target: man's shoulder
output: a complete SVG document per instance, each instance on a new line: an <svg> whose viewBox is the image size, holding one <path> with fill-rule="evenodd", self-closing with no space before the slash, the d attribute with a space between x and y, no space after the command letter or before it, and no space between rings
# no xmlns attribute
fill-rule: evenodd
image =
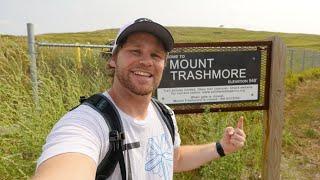
<svg viewBox="0 0 320 180"><path fill-rule="evenodd" d="M109 129L105 122L103 118L97 111L90 107L86 105L81 105L76 108L66 113L54 126L51 131L47 136L46 143L43 147L43 152L38 160L37 167L43 162L51 157L61 154L71 152L75 152L79 153L84 154L90 157L98 164L104 156L107 149L106 142L108 142L108 133ZM101 154L102 151L104 154Z"/></svg>
<svg viewBox="0 0 320 180"><path fill-rule="evenodd" d="M84 104L80 105L74 109L70 111L69 111L60 119L68 119L79 118L79 117L83 119L97 119L102 118L100 114L94 109L87 105L82 105Z"/></svg>
<svg viewBox="0 0 320 180"><path fill-rule="evenodd" d="M174 111L171 109L173 108L171 108L167 105L163 103L154 97L153 98L152 97L153 101L159 105L161 104L163 106L160 106L160 108L163 107L169 112L171 116L174 116Z"/></svg>
<svg viewBox="0 0 320 180"><path fill-rule="evenodd" d="M94 109L89 106L85 105L81 105L76 108L70 111L69 111L63 116L61 118L56 124L54 128L55 128L68 125L69 126L80 126L100 131L100 130L104 131L107 126L104 119L101 114Z"/></svg>

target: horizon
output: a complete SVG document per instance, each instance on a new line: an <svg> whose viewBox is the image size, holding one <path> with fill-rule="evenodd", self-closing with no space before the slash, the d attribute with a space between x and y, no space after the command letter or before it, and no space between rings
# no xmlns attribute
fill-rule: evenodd
<svg viewBox="0 0 320 180"><path fill-rule="evenodd" d="M167 27L199 27L218 28L220 27L242 29L252 31L259 31L316 35L320 35L320 21L313 20L317 17L320 17L320 11L316 8L320 6L320 2L315 0L307 0L302 2L301 0L285 0L281 1L273 0L265 1L245 0L240 1L234 0L202 0L201 2L192 0L178 0L174 1L164 0L160 2L149 0L123 1L125 0L114 1L92 0L88 2L85 0L58 0L54 1L42 0L31 0L27 1L11 0L2 0L2 6L0 6L0 34L11 35L26 35L26 23L29 22L33 23L35 27L35 34L70 33L87 32L110 29L116 29L138 18L144 17L149 18Z"/></svg>
<svg viewBox="0 0 320 180"><path fill-rule="evenodd" d="M289 32L282 32L263 30L253 30L241 28L229 27L208 27L202 26L204 27L198 26L164 26L167 28L199 28L218 29L235 29L247 31L258 32L276 33L287 34L296 34L307 35L320 36L320 34L301 33ZM93 33L97 31L104 31L113 30L117 30L120 28L114 28L100 29L85 31L81 31L75 32L77 31L71 32L54 32L40 33L36 33L36 26L35 28L35 35L37 36L41 35L58 34L67 34L86 33ZM27 32L26 34L19 35L11 34L5 34L0 32L0 36L18 36L16 37L24 36L22 37L27 36ZM27 23L26 25L25 24L27 30Z"/></svg>

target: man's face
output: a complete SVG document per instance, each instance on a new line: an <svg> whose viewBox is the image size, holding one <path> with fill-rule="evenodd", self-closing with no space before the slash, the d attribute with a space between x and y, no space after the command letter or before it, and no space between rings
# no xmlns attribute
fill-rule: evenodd
<svg viewBox="0 0 320 180"><path fill-rule="evenodd" d="M165 64L166 58L166 53L162 44L156 37L148 33L139 32L128 36L127 40L118 52L118 53L113 56L110 62L110 66L115 68L115 72L114 85L118 86L121 88L125 88L133 93L137 95L150 95L158 86L160 82Z"/></svg>

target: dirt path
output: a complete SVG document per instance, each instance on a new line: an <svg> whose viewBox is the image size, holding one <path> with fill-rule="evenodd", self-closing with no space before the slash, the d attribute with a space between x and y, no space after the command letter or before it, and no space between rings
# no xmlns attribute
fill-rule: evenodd
<svg viewBox="0 0 320 180"><path fill-rule="evenodd" d="M285 119L285 126L283 136L283 148L281 166L281 175L282 179L320 179L320 80L312 80L314 81L309 81L302 84L292 93L291 93L286 96Z"/></svg>

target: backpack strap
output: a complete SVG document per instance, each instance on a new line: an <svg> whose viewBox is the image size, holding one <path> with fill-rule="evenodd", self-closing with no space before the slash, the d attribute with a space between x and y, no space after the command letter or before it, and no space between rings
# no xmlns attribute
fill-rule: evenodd
<svg viewBox="0 0 320 180"><path fill-rule="evenodd" d="M110 143L108 151L105 157L101 162L97 168L96 176L96 180L100 180L105 179L110 176L113 172L118 162L119 162L121 172L122 180L126 180L126 170L124 158L123 153L124 147L124 143L125 135L123 129L122 123L120 119L120 115L113 104L107 97L102 94L96 94L86 99L83 97L80 98L80 102L85 105L87 105L94 109L102 115L110 130L109 135L109 143Z"/></svg>
<svg viewBox="0 0 320 180"><path fill-rule="evenodd" d="M169 110L165 105L155 98L152 98L152 101L155 106L160 113L160 114L168 129L170 133L172 139L173 145L175 141L175 130L172 117L173 115L173 114L172 110Z"/></svg>

